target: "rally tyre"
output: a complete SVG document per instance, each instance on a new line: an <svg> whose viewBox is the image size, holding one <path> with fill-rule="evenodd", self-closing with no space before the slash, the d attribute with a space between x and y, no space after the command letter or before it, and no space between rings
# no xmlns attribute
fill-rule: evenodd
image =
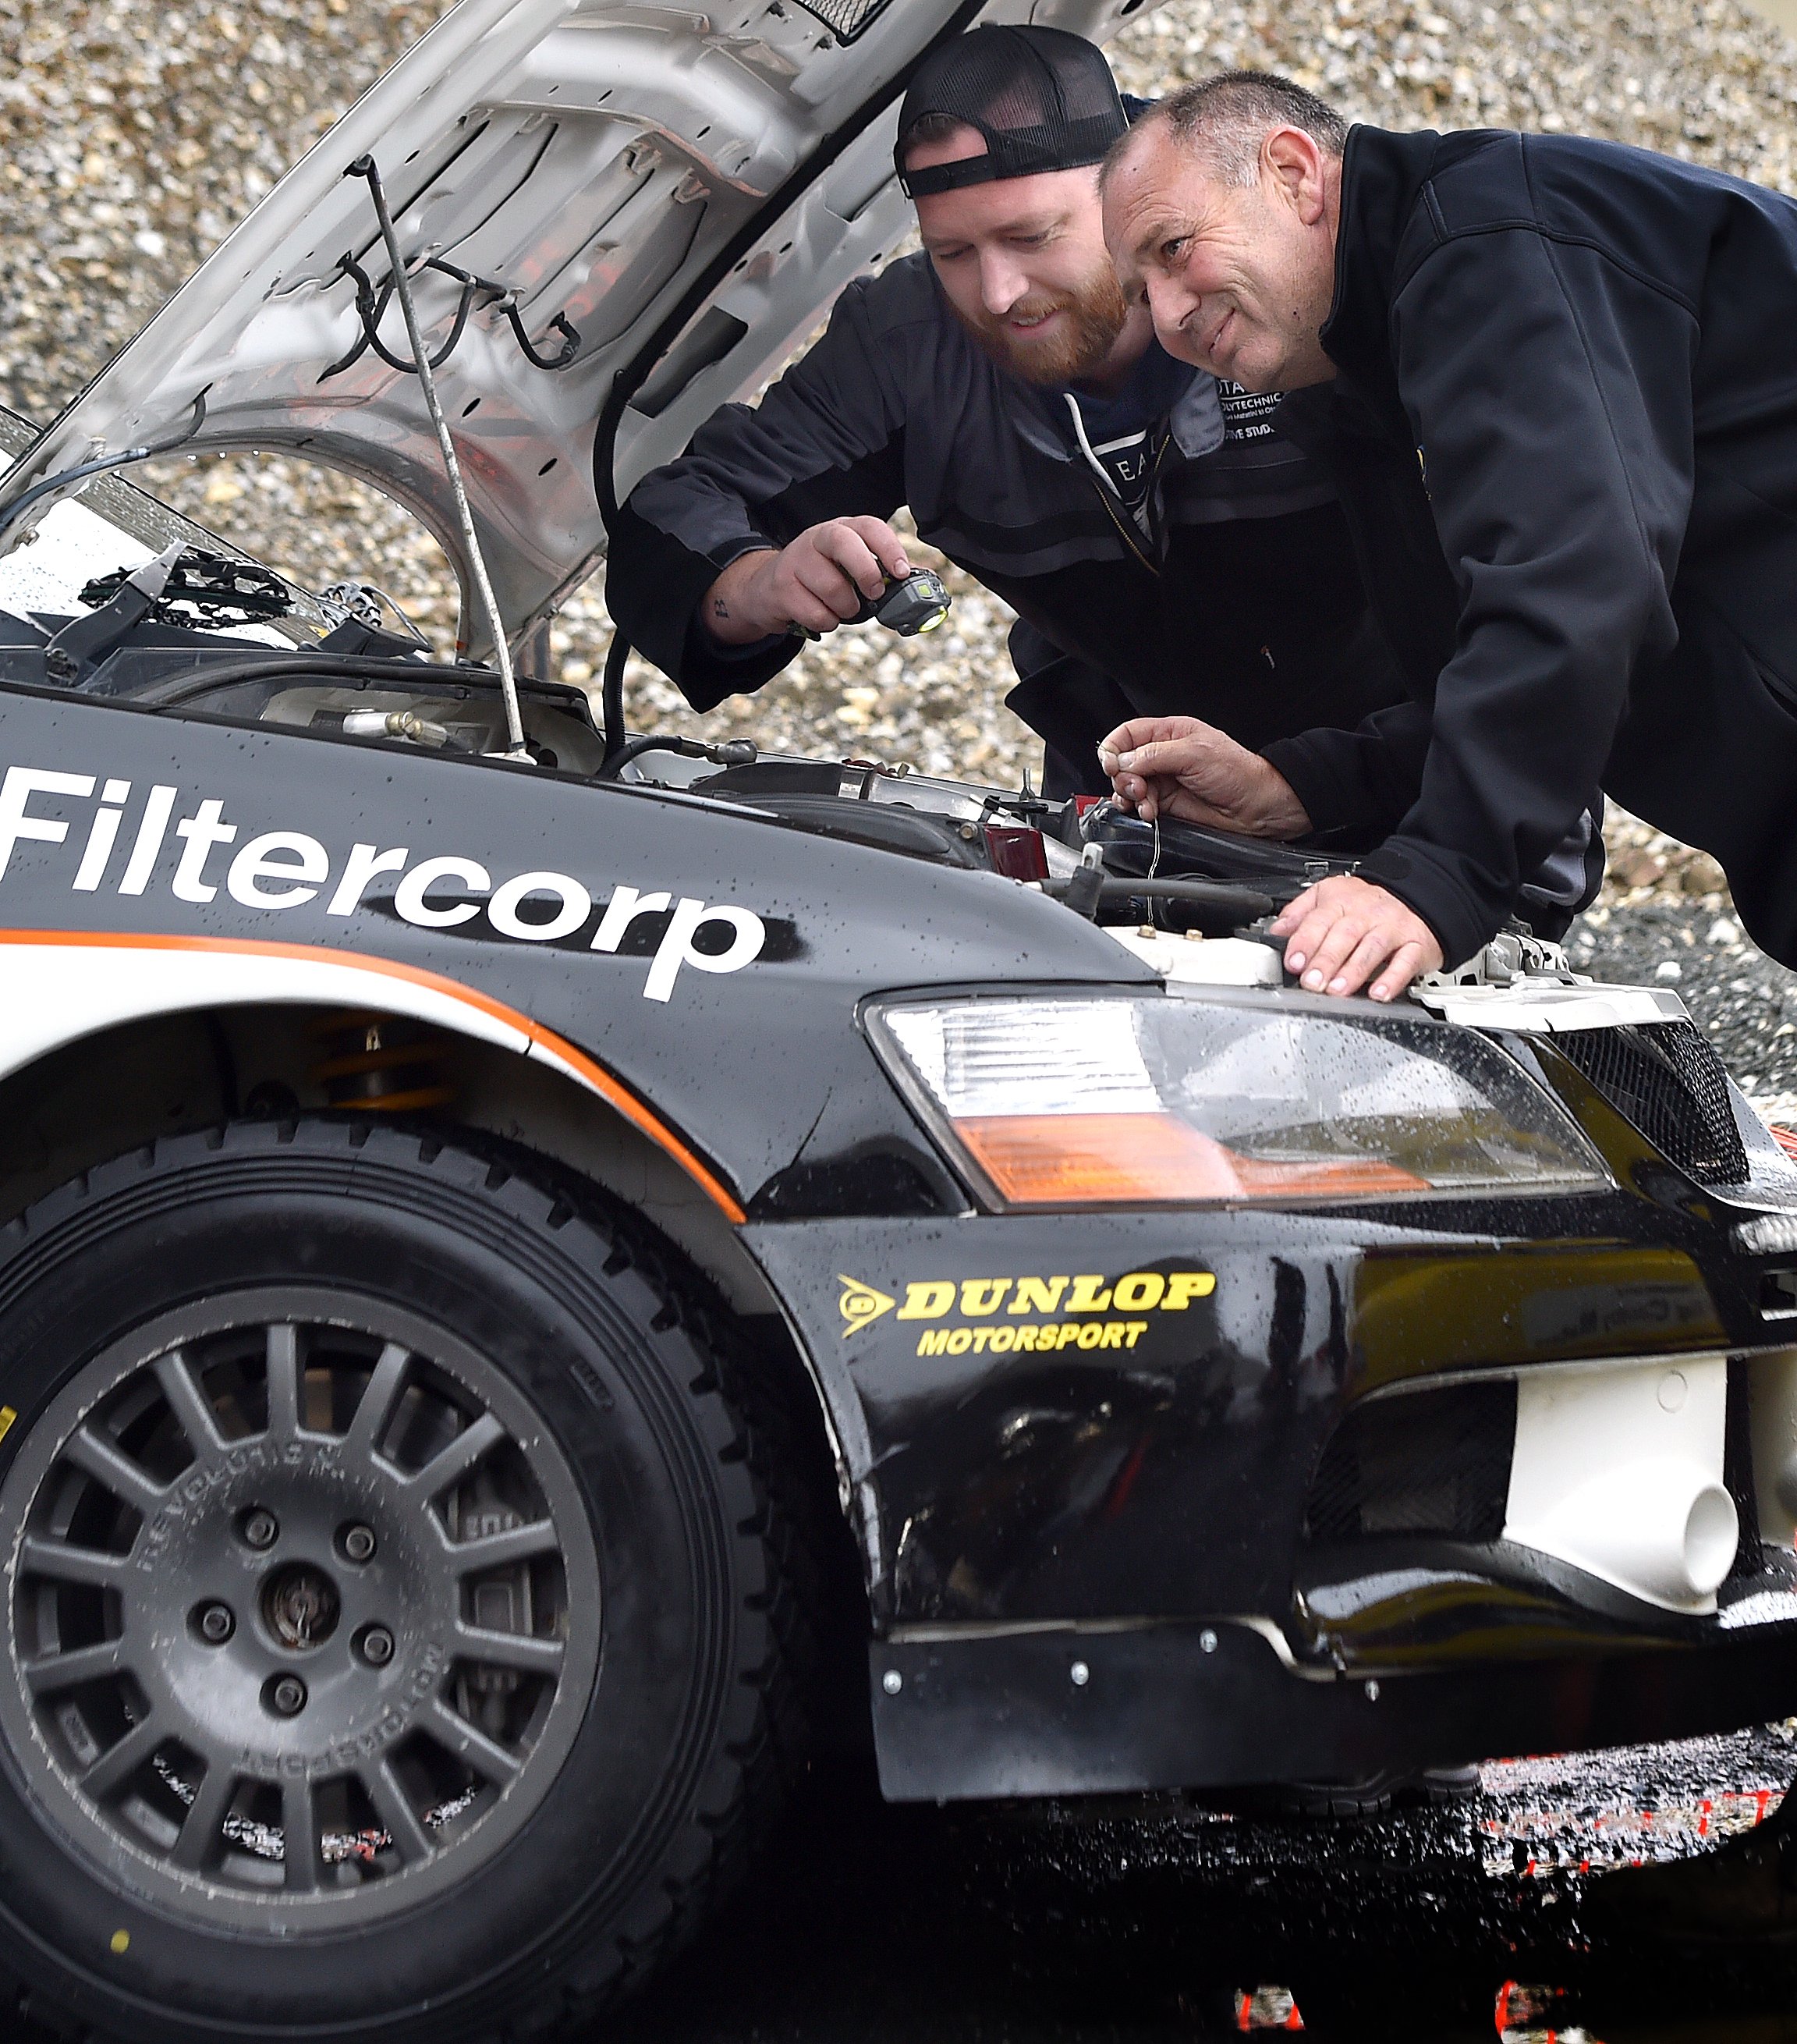
<svg viewBox="0 0 1797 2044"><path fill-rule="evenodd" d="M208 2038L502 2043L551 2037L645 1976L699 1918L777 1802L801 1628L785 1561L792 1545L722 1326L670 1255L628 1220L513 1161L389 1128L303 1119L169 1140L91 1171L0 1231L0 1534L6 1599L0 1672L0 2004L80 2037L183 2044Z"/></svg>

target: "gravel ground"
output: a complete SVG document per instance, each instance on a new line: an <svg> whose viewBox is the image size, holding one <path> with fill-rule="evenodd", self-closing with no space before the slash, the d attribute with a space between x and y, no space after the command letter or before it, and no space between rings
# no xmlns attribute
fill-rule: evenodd
<svg viewBox="0 0 1797 2044"><path fill-rule="evenodd" d="M41 418L73 394L328 123L443 10L440 0L247 0L152 10L127 0L0 0L0 400ZM1123 83L1144 94L1225 65L1273 66L1333 96L1350 115L1396 126L1499 125L1580 130L1654 147L1797 192L1797 44L1730 0L1173 0L1127 30L1114 48ZM850 629L807 650L762 693L695 718L666 681L635 663L630 681L633 720L809 750L827 747L996 778L1013 778L1039 757L1032 736L1005 710L1007 608L950 569L957 608L944 632L912 643ZM1610 977L1678 966L1678 984L1761 1104L1797 1112L1797 981L1741 942L1714 863L1620 815L1611 824L1612 878L1579 934L1580 962ZM454 596L440 551L406 515L351 483L282 459L165 463L156 484L182 506L319 585L353 572L391 588L445 646L454 625ZM610 636L600 577L568 605L554 637L563 674L579 682L596 676Z"/></svg>

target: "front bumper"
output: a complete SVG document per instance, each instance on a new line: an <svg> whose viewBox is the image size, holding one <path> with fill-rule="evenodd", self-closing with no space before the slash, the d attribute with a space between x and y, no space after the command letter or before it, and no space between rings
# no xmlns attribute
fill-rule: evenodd
<svg viewBox="0 0 1797 2044"><path fill-rule="evenodd" d="M892 1800L986 1799L1229 1786L1292 1781L1354 1783L1385 1773L1530 1753L1575 1750L1715 1734L1789 1715L1797 1696L1797 1624L1765 1627L1750 1639L1722 1638L1700 1649L1645 1649L1373 1677L1327 1675L1294 1668L1261 1630L1227 1622L886 1639L871 1650L874 1723L882 1788Z"/></svg>
<svg viewBox="0 0 1797 2044"><path fill-rule="evenodd" d="M1761 1271L1734 1248L1726 1216L1702 1200L1658 1203L1620 1194L1376 1213L1227 1210L818 1221L747 1230L829 1400L862 1535L874 1617L874 1721L887 1792L897 1797L993 1796L1361 1777L1386 1769L1732 1729L1797 1708L1797 1570L1788 1543L1760 1545L1746 1395L1758 1363L1791 1339L1761 1312ZM1319 1537L1315 1506L1329 1450L1352 1415L1465 1387L1515 1386L1622 1358L1657 1376L1704 1361L1728 1377L1728 1481L1745 1534L1716 1610L1659 1608L1576 1566L1518 1546L1501 1524L1408 1523L1368 1512L1353 1542Z"/></svg>

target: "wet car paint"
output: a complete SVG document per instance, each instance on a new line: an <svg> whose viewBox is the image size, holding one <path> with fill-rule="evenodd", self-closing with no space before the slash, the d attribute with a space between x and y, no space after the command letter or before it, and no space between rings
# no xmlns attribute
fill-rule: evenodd
<svg viewBox="0 0 1797 2044"><path fill-rule="evenodd" d="M1730 1245L1730 1202L1680 1179L1617 1115L1591 1114L1615 1189L1319 1209L980 1215L869 1043L866 1004L899 989L1158 986L1137 961L1092 924L998 875L804 831L703 797L13 688L1 697L0 925L75 938L282 947L421 970L524 1016L584 1052L704 1161L781 1304L831 1412L873 1604L876 1723L893 1793L969 1796L1270 1778L1291 1771L1285 1739L1324 1769L1408 1747L1413 1761L1512 1750L1519 1741L1666 1735L1740 1723L1797 1696L1797 1625L1768 1622L1743 1641L1683 1621L1617 1627L1589 1584L1530 1578L1523 1586L1561 1624L1563 1680L1511 1670L1493 1696L1571 1697L1547 1712L1473 1712L1482 1744L1435 1731L1495 1659L1488 1585L1425 1639L1415 1600L1327 1634L1295 1602L1304 1496L1323 1442L1352 1398L1404 1379L1607 1356L1773 1347L1750 1264ZM1188 1740L1169 1743L1146 1699L1177 1693L1202 1702L1223 1670L1258 1744L1198 1709ZM1042 1639L1070 1624L1112 1633L1081 1656L1100 1678L1069 1717L1065 1654ZM1639 1635L1682 1653L1652 1681L1617 1652ZM1415 1685L1362 1731L1366 1680ZM1127 1665L1136 1712L1097 1708ZM1557 1084L1552 1052L1516 1049ZM1759 1587L1775 1599L1792 1586L1771 1566ZM706 915L719 921L709 952L694 941Z"/></svg>
<svg viewBox="0 0 1797 2044"><path fill-rule="evenodd" d="M1146 980L1144 970L1089 925L991 874L956 871L783 828L736 807L483 762L442 760L401 745L376 747L9 689L0 695L0 743L6 766L74 774L93 782L87 794L32 791L22 821L67 826L58 839L16 836L0 881L0 925L37 931L109 932L313 945L373 955L442 974L531 1016L586 1049L708 1157L745 1207L796 1162L885 1145L939 1179L941 1170L854 1027L854 1004L870 989L1000 976L1115 982ZM618 888L751 911L767 932L758 955L728 974L682 970L667 999L645 997L672 910L636 916L616 951L593 950L605 909ZM324 847L329 873L305 899L245 905L223 883L234 852L270 832L301 833ZM399 872L375 874L352 913L332 916L329 903L356 843L407 853L407 869L445 859L484 868L486 888L447 872L426 897L432 915L467 912L454 926L424 927L398 912ZM502 880L536 870L569 877L593 904L578 926L548 941L501 934L481 904ZM113 781L128 784L113 856L97 886L76 889L100 793ZM182 899L172 891L187 840L177 834L213 803L212 827L235 834L195 870L205 899ZM122 893L153 790L172 789L159 847L138 893ZM263 882L265 898L292 886Z"/></svg>
<svg viewBox="0 0 1797 2044"><path fill-rule="evenodd" d="M1347 1400L1405 1377L1632 1352L1673 1354L1768 1339L1757 1310L1727 1328L1702 1267L1688 1251L1665 1246L1665 1221L1633 1200L1588 1198L1460 1207L1439 1202L1411 1216L1233 1212L825 1220L749 1229L745 1238L859 1421L876 1484L887 1593L880 1610L893 1623L1281 1609L1291 1584L1303 1496L1323 1442ZM1115 1304L1116 1286L1140 1272L1170 1279L1189 1270L1215 1279L1208 1292L1170 1310L1167 1293L1142 1311ZM897 1303L870 1320L856 1312L851 1281ZM920 1312L914 1292L934 1285L952 1294L939 1312ZM1572 1245L1563 1232L1581 1220L1595 1241Z"/></svg>

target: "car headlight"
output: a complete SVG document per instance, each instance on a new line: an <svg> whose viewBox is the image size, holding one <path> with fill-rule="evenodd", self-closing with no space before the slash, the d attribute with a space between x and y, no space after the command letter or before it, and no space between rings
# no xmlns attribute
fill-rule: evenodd
<svg viewBox="0 0 1797 2044"><path fill-rule="evenodd" d="M872 1011L871 1033L886 1063L975 1184L1001 1208L1380 1199L1523 1189L1585 1189L1611 1183L1600 1158L1563 1108L1497 1047L1471 1031L1396 1016L1324 1016L1283 1005L1102 994L893 1002Z"/></svg>

